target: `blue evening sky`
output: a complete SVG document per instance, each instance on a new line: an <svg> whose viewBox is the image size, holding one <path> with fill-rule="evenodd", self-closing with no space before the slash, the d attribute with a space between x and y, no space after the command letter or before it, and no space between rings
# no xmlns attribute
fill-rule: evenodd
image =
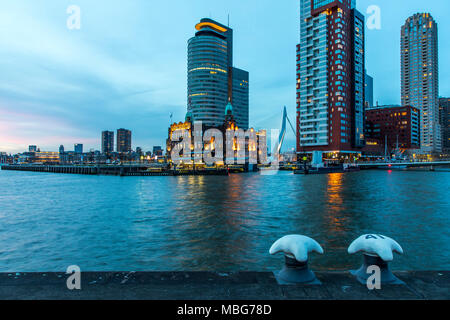
<svg viewBox="0 0 450 320"><path fill-rule="evenodd" d="M83 143L86 149L100 149L100 135L102 130L115 130L122 127L133 130L133 148L140 146L149 151L153 145L164 145L171 111L177 121L184 119L186 108L186 62L187 40L194 35L194 26L202 17L210 17L225 24L230 13L230 25L234 30L234 65L250 71L250 124L256 128L279 128L283 106L287 105L290 118L295 122L296 45L299 41L299 0L272 1L266 0L178 0L166 1L144 0L39 0L2 1L0 15L0 151L23 152L29 144L35 144L47 151L57 151L60 144L73 151L73 143ZM357 0L357 8L364 13L371 4L381 7L382 30L366 30L366 64L368 72L374 77L375 100L381 104L400 103L400 27L409 16L418 12L429 12L438 23L440 60L440 96L450 96L450 76L448 56L450 45L447 33L450 29L450 2L446 0ZM73 4L81 7L81 30L67 30L67 7ZM294 147L294 139L292 132L288 132L286 147Z"/></svg>

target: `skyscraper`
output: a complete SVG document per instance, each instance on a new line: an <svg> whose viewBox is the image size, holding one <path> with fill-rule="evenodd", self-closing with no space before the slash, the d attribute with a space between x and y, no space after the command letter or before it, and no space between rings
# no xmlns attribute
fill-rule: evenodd
<svg viewBox="0 0 450 320"><path fill-rule="evenodd" d="M421 110L421 153L440 152L442 147L441 138L441 131L439 123L438 78L438 32L437 25L429 13L418 13L408 18L401 30L401 99L403 105L411 105Z"/></svg>
<svg viewBox="0 0 450 320"><path fill-rule="evenodd" d="M130 130L122 129L118 129L117 132L117 152L120 153L126 153L131 152L132 148L132 133Z"/></svg>
<svg viewBox="0 0 450 320"><path fill-rule="evenodd" d="M297 54L297 97L298 151L317 151L346 153L357 151L365 145L364 133L365 71L364 16L355 9L355 0L300 0L300 43Z"/></svg>
<svg viewBox="0 0 450 320"><path fill-rule="evenodd" d="M195 27L197 31L194 37L188 40L188 111L192 114L194 121L202 121L205 125L218 127L223 124L225 113L225 106L232 101L238 126L243 129L248 129L249 125L249 76L248 72L233 67L233 30L211 19L202 19Z"/></svg>
<svg viewBox="0 0 450 320"><path fill-rule="evenodd" d="M78 154L82 154L83 152L83 144L75 144L74 147L74 152Z"/></svg>
<svg viewBox="0 0 450 320"><path fill-rule="evenodd" d="M114 152L114 132L112 131L103 131L102 134L102 153L105 154L111 153Z"/></svg>

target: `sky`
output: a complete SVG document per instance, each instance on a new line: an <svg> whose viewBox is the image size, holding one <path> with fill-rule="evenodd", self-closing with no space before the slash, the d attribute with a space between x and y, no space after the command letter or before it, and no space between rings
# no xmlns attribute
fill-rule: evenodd
<svg viewBox="0 0 450 320"><path fill-rule="evenodd" d="M74 143L83 143L85 150L101 150L101 131L127 128L133 131L133 148L142 147L144 151L151 150L154 145L165 145L171 112L175 121L183 120L186 112L187 94L187 40L195 34L194 25L206 16L227 25L230 14L230 25L234 30L234 66L250 71L250 125L258 129L280 128L283 106L287 106L290 119L295 122L296 46L299 41L299 0L270 1L266 0L175 0L167 1L145 0L39 0L2 1L0 17L0 152L16 153L25 151L29 145L37 145L44 151L57 151L60 145L64 145L66 150L73 150ZM365 14L371 4L381 8L381 30L366 30L366 71L374 77L374 100L382 104L400 104L400 28L408 17L417 12L430 13L438 23L440 62L440 96L450 96L449 41L447 34L450 29L450 0L357 0L357 9ZM67 29L67 7L77 5L81 10L81 29ZM285 149L293 148L296 142L293 132L287 132Z"/></svg>

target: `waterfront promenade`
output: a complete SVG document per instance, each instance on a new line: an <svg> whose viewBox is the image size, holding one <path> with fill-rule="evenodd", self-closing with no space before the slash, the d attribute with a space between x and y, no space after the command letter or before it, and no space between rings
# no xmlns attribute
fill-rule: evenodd
<svg viewBox="0 0 450 320"><path fill-rule="evenodd" d="M81 290L69 290L66 285L67 275L63 273L0 273L0 300L16 299L21 300L90 300L94 299L115 300L192 300L309 300L313 299L328 300L446 300L450 299L450 272L395 272L397 276L404 281L406 285L393 285L383 286L381 290L370 291L364 286L360 284L347 272L318 272L317 276L323 285L315 286L279 286L271 272L218 273L212 272L88 272L81 274Z"/></svg>

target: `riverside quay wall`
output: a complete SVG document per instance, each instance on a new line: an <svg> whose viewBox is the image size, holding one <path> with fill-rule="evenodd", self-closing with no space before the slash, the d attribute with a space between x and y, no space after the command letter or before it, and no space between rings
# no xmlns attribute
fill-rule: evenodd
<svg viewBox="0 0 450 320"><path fill-rule="evenodd" d="M110 165L88 166L66 165L68 166L60 165L0 165L1 170L10 171L19 171L36 172L51 173L72 174L95 175L135 176L169 176L192 175L227 175L229 171L225 169L189 170L176 170L161 168L152 168L148 166L132 165Z"/></svg>
<svg viewBox="0 0 450 320"><path fill-rule="evenodd" d="M247 272L227 273L205 272L82 272L80 278L81 290L68 290L67 281L70 276L64 273L0 273L0 300L95 300L99 299L112 300L190 300L194 299L203 300L358 300L446 300L450 299L450 272L426 271L412 272L395 272L395 275L405 283L401 285L383 285L380 290L370 290L365 286L356 281L354 277L348 272L316 272L317 278L321 281L322 285L279 285L272 272Z"/></svg>

